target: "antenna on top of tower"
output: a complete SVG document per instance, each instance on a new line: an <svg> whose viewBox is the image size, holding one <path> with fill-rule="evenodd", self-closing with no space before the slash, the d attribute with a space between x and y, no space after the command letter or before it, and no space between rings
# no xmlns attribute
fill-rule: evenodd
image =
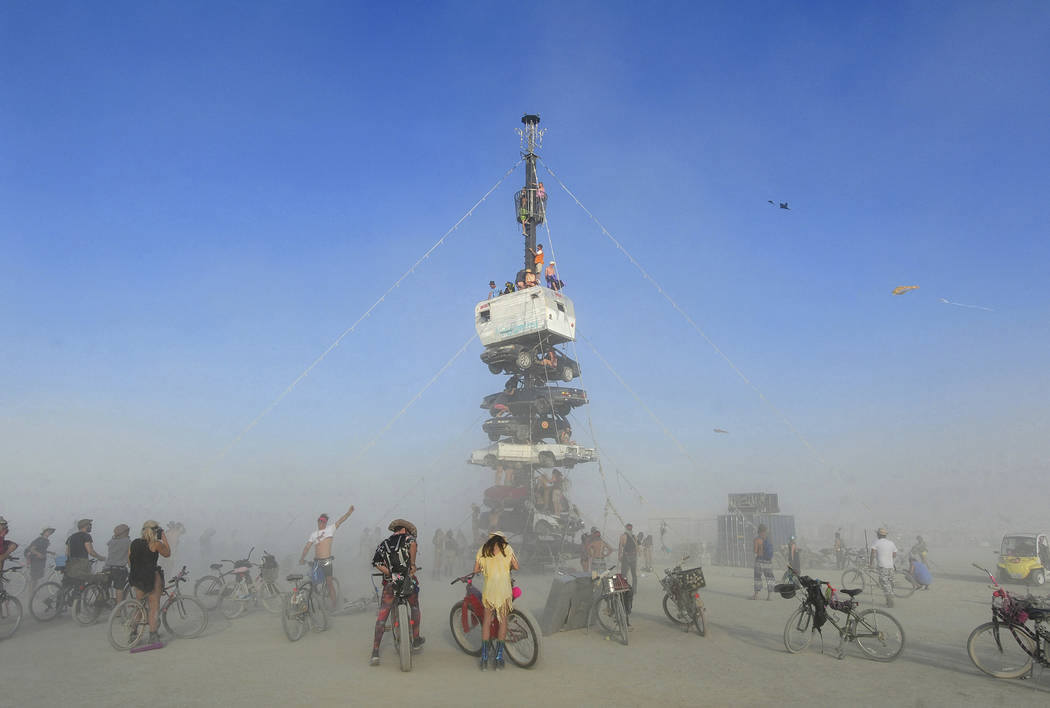
<svg viewBox="0 0 1050 708"><path fill-rule="evenodd" d="M542 147L542 140L546 130L538 127L540 120L540 116L535 114L526 114L520 119L525 128L515 129L521 140L521 148L528 154L534 154L536 149Z"/></svg>

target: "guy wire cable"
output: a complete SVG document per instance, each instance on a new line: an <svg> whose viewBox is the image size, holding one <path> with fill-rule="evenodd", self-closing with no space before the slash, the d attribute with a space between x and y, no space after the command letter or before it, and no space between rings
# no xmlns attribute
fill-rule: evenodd
<svg viewBox="0 0 1050 708"><path fill-rule="evenodd" d="M495 184L404 273L349 327L345 330L307 367L254 419L219 453L218 459L223 459L226 455L239 441L280 404L283 399L292 392L299 383L335 349L339 346L343 339L353 332L364 319L368 318L377 307L435 251L456 231L459 227L502 183L517 167L525 158L521 158L499 178Z"/></svg>

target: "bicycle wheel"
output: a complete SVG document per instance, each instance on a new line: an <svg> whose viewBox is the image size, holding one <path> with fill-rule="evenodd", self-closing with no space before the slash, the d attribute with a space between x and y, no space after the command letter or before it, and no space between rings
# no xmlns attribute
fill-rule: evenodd
<svg viewBox="0 0 1050 708"><path fill-rule="evenodd" d="M394 632L398 649L401 671L408 672L412 670L412 646L413 634L411 630L411 611L407 602L399 602L396 606L396 615Z"/></svg>
<svg viewBox="0 0 1050 708"><path fill-rule="evenodd" d="M17 598L11 595L6 595L0 602L0 640L9 638L17 631L21 623L23 615L23 611L21 603Z"/></svg>
<svg viewBox="0 0 1050 708"><path fill-rule="evenodd" d="M706 609L698 593L694 593L694 608L693 623L698 633L702 637L706 635Z"/></svg>
<svg viewBox="0 0 1050 708"><path fill-rule="evenodd" d="M622 593L617 593L614 602L615 617L618 627L620 640L626 647L629 642L629 631L627 614Z"/></svg>
<svg viewBox="0 0 1050 708"><path fill-rule="evenodd" d="M856 619L854 630L856 642L863 652L876 661L890 662L897 658L903 649L905 638L903 630L899 622L891 615L879 609L867 609L855 615Z"/></svg>
<svg viewBox="0 0 1050 708"><path fill-rule="evenodd" d="M298 641L305 633L308 621L308 611L307 602L303 597L301 592L288 593L285 599L281 615L282 627L288 639L293 642Z"/></svg>
<svg viewBox="0 0 1050 708"><path fill-rule="evenodd" d="M797 609L788 619L783 634L785 647L789 653L797 653L802 651L811 643L814 631L813 626L813 613L809 607L805 606Z"/></svg>
<svg viewBox="0 0 1050 708"><path fill-rule="evenodd" d="M451 632L458 646L467 654L473 656L479 656L482 648L482 618L477 615L473 608L469 606L464 611L464 601L459 601L452 606L449 618ZM510 626L508 626L508 654L510 639Z"/></svg>
<svg viewBox="0 0 1050 708"><path fill-rule="evenodd" d="M208 575L200 578L194 585L194 596L206 610L213 610L219 608L223 599L223 592L225 585L219 577L212 575Z"/></svg>
<svg viewBox="0 0 1050 708"><path fill-rule="evenodd" d="M82 625L87 626L96 622L109 595L108 588L99 584L89 584L74 601L72 607L72 615L76 622Z"/></svg>
<svg viewBox="0 0 1050 708"><path fill-rule="evenodd" d="M37 621L50 621L57 616L61 600L62 588L58 583L49 582L41 585L35 590L30 600L30 613Z"/></svg>
<svg viewBox="0 0 1050 708"><path fill-rule="evenodd" d="M148 632L148 612L144 604L130 597L117 605L111 613L108 622L108 639L112 647L119 651L126 651L136 646Z"/></svg>
<svg viewBox="0 0 1050 708"><path fill-rule="evenodd" d="M236 619L246 612L248 604L252 598L251 589L246 581L242 579L238 579L228 591L223 593L222 601L220 605L220 609L224 617L230 620Z"/></svg>
<svg viewBox="0 0 1050 708"><path fill-rule="evenodd" d="M506 618L507 628L505 647L507 656L516 666L527 669L533 667L539 659L541 644L541 636L538 630L539 625L533 616L526 609L513 609ZM480 627L477 635L480 642ZM481 654L479 645L477 654Z"/></svg>
<svg viewBox="0 0 1050 708"><path fill-rule="evenodd" d="M328 615L325 607L326 599L316 593L312 593L308 601L308 618L312 631L319 632L325 631L328 627Z"/></svg>
<svg viewBox="0 0 1050 708"><path fill-rule="evenodd" d="M208 615L203 605L196 598L178 595L164 609L161 615L162 622L165 628L176 637L185 638L193 638L198 636L206 629L208 622Z"/></svg>
<svg viewBox="0 0 1050 708"><path fill-rule="evenodd" d="M271 581L266 581L259 589L259 598L262 604L267 611L274 614L281 612L283 597L281 592L275 583Z"/></svg>
<svg viewBox="0 0 1050 708"><path fill-rule="evenodd" d="M1019 678L1027 674L1032 670L1033 660L1030 654L1036 652L1036 640L1026 630L1012 631L1009 625L988 623L976 627L971 633L967 643L968 653L973 663L978 669L992 677L1006 679Z"/></svg>
<svg viewBox="0 0 1050 708"><path fill-rule="evenodd" d="M29 579L26 571L23 567L22 569L9 571L5 574L4 582L8 595L13 596L19 596L28 588Z"/></svg>
<svg viewBox="0 0 1050 708"><path fill-rule="evenodd" d="M893 595L898 598L907 598L915 593L917 586L910 575L905 571L899 569L895 571L893 579Z"/></svg>
<svg viewBox="0 0 1050 708"><path fill-rule="evenodd" d="M841 578L842 589L859 589L863 590L865 588L866 580L864 573L854 567L845 571Z"/></svg>
<svg viewBox="0 0 1050 708"><path fill-rule="evenodd" d="M684 625L690 623L690 618L679 607L674 597L670 593L666 593L663 599L663 608L666 615L671 621L677 624Z"/></svg>

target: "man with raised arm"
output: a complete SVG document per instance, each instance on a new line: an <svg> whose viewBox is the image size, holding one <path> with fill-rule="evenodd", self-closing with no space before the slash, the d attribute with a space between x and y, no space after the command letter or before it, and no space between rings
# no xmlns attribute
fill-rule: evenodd
<svg viewBox="0 0 1050 708"><path fill-rule="evenodd" d="M335 610L337 602L335 587L332 577L334 569L333 564L332 547L334 534L341 524L347 520L354 511L354 507L352 504L347 511L332 525L328 524L329 516L325 513L320 514L317 521L317 530L310 535L300 557L300 564L305 564L306 555L312 545L315 549L313 565L311 571L311 579L315 581L319 573L323 575L329 594L331 606Z"/></svg>

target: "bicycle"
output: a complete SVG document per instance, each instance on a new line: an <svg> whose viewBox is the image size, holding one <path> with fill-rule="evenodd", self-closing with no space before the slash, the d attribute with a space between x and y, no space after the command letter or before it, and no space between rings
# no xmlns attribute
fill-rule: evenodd
<svg viewBox="0 0 1050 708"><path fill-rule="evenodd" d="M0 571L0 640L13 636L20 626L23 615L23 610L20 600L14 595L7 591L8 580L6 576L10 574L17 574L24 566L14 566Z"/></svg>
<svg viewBox="0 0 1050 708"><path fill-rule="evenodd" d="M706 586L701 566L684 571L681 566L691 557L687 555L673 568L664 571L664 577L660 579L660 583L665 592L662 604L666 616L673 622L683 626L684 631L688 632L690 625L695 626L700 637L706 635L706 611L698 590Z"/></svg>
<svg viewBox="0 0 1050 708"><path fill-rule="evenodd" d="M599 626L607 635L618 636L620 642L627 647L629 638L629 622L624 598L633 591L624 575L612 572L616 566L611 566L594 578L595 598L588 616L588 628L596 621Z"/></svg>
<svg viewBox="0 0 1050 708"><path fill-rule="evenodd" d="M394 604L387 618L384 633L390 632L399 657L400 669L404 672L412 671L412 651L413 638L411 612L409 598L418 591L418 585L414 577L405 573L394 573L385 581L391 586L394 599ZM383 573L375 573L372 577L383 577ZM421 571L422 567L417 567L416 572Z"/></svg>
<svg viewBox="0 0 1050 708"><path fill-rule="evenodd" d="M800 585L805 592L800 606L789 618L785 626L783 635L785 647L789 653L799 653L811 643L814 632L821 632L823 625L829 622L839 633L838 659L843 659L842 643L854 640L865 654L876 661L889 662L897 658L904 648L905 635L899 622L886 612L873 608L857 612L858 603L854 598L863 591L859 589L847 589L837 590L825 581L795 574L799 584L778 584L774 588L785 600L794 598ZM845 614L845 620L841 625L827 609ZM826 595L821 592L821 585L828 588ZM843 601L838 598L839 593L848 597Z"/></svg>
<svg viewBox="0 0 1050 708"><path fill-rule="evenodd" d="M463 599L452 606L449 618L451 632L459 648L470 656L480 656L482 649L482 627L484 612L482 602L482 593L474 587L472 580L476 572L451 580L450 586L460 582L465 583L465 594ZM507 616L507 630L504 644L507 655L516 666L528 669L533 667L539 659L541 640L537 621L526 609L514 607ZM498 637L499 619L494 612L490 628L490 637ZM512 584L517 588L512 578Z"/></svg>
<svg viewBox="0 0 1050 708"><path fill-rule="evenodd" d="M64 565L61 570L62 576L60 582L49 581L41 584L34 591L30 599L30 613L36 620L44 622L52 620L68 608L72 608L75 602L81 595L88 585L97 582L95 574L78 578L72 578L65 574Z"/></svg>
<svg viewBox="0 0 1050 708"><path fill-rule="evenodd" d="M305 576L301 574L290 574L285 579L293 585L290 592L285 596L281 616L282 627L288 639L293 642L302 638L308 627L316 632L325 631L329 625L323 599L312 581L301 582Z"/></svg>
<svg viewBox="0 0 1050 708"><path fill-rule="evenodd" d="M77 623L86 626L93 625L104 610L110 610L117 605L116 588L114 588L110 571L107 569L89 579L78 596L74 598L71 605L72 615ZM130 588L125 578L122 590L122 595L127 596Z"/></svg>
<svg viewBox="0 0 1050 708"><path fill-rule="evenodd" d="M841 577L841 582L844 587L851 586L864 590L869 584L872 588L880 588L877 570L866 565L859 565L844 571ZM895 597L902 599L910 597L920 586L908 572L900 568L895 568L892 586L892 592Z"/></svg>
<svg viewBox="0 0 1050 708"><path fill-rule="evenodd" d="M980 625L971 632L967 642L967 650L971 660L978 669L991 676L1005 679L1031 677L1034 673L1035 662L1050 667L1050 607L1036 605L1034 598L1019 598L1010 593L997 582L993 574L982 566L972 565L987 574L993 583L992 621ZM1034 628L1027 627L1028 620L1033 620Z"/></svg>
<svg viewBox="0 0 1050 708"><path fill-rule="evenodd" d="M373 592L371 596L366 595L353 600L344 600L342 605L339 609L331 611L329 614L333 616L349 614L365 610L372 606L376 609L381 605L381 599L379 590L375 583L374 577L382 574L373 574L372 580ZM321 595L321 590L316 588L315 592ZM335 580L334 576L331 580Z"/></svg>
<svg viewBox="0 0 1050 708"><path fill-rule="evenodd" d="M220 574L204 576L195 583L194 596L209 610L219 608L224 616L231 620L240 617L247 609L249 602L261 602L270 613L280 613L283 604L282 593L276 584L277 563L274 557L264 550L264 563L260 566L249 561L255 547L251 547L247 558L236 561L224 559L219 563L214 563L209 566ZM251 567L260 567L260 575L253 581L251 575ZM224 573L221 569L223 563L230 563L233 567ZM228 579L233 574L233 580Z"/></svg>
<svg viewBox="0 0 1050 708"><path fill-rule="evenodd" d="M182 570L166 584L162 591L158 615L165 629L176 638L192 638L200 635L208 626L208 614L204 607L196 598L183 595L180 590L180 584L186 581L187 569L184 565ZM112 647L119 651L131 650L136 647L149 632L149 613L148 598L127 598L113 609L108 622L108 639Z"/></svg>
<svg viewBox="0 0 1050 708"><path fill-rule="evenodd" d="M29 578L25 566L15 566L4 570L6 576L5 581L7 587L6 591L8 595L14 597L21 596L29 584ZM10 562L21 560L16 556L11 556L6 560Z"/></svg>

